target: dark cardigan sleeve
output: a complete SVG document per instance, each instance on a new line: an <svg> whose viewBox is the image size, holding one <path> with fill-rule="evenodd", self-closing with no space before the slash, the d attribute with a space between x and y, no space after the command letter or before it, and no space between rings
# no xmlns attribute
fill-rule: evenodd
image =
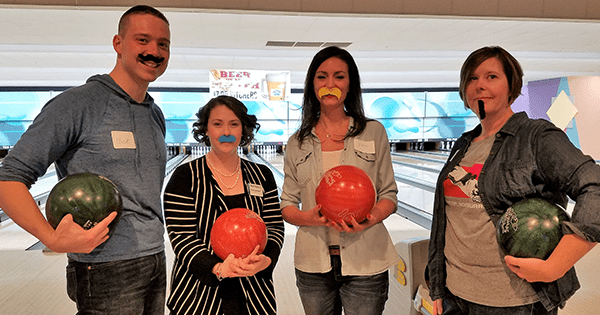
<svg viewBox="0 0 600 315"><path fill-rule="evenodd" d="M184 165L177 168L172 175L165 189L164 198L164 208L166 225L170 241L176 257L197 279L206 284L213 286L218 285L218 281L212 272L213 265L223 261L216 256L211 254L208 242L203 241L204 236L198 237L198 230L199 216L196 210L196 199L194 185L202 182L202 179L195 184L192 171L193 163L200 163L195 161ZM199 166L196 170L202 169Z"/></svg>

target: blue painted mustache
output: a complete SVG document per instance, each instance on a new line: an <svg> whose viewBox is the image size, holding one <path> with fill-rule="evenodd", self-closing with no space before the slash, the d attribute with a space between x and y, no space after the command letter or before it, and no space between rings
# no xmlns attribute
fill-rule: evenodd
<svg viewBox="0 0 600 315"><path fill-rule="evenodd" d="M235 136L231 135L227 136L225 135L223 135L218 138L219 142L224 143L230 143L235 142L236 139Z"/></svg>

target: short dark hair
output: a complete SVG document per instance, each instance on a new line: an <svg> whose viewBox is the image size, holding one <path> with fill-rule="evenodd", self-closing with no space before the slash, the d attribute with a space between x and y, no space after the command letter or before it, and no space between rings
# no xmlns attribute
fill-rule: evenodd
<svg viewBox="0 0 600 315"><path fill-rule="evenodd" d="M199 109L197 114L198 120L193 123L193 128L192 132L193 136L199 143L203 143L207 146L210 146L210 139L206 134L208 126L208 121L211 112L216 106L223 105L233 111L242 124L242 134L240 142L240 146L245 146L251 143L254 137L254 132L259 130L260 126L255 115L249 115L247 108L241 101L231 96L221 95L210 100L206 105Z"/></svg>
<svg viewBox="0 0 600 315"><path fill-rule="evenodd" d="M478 66L489 58L497 58L503 66L504 73L507 79L509 88L509 94L508 101L510 105L521 94L521 90L523 83L523 71L518 61L507 51L501 47L497 46L485 46L471 53L464 62L461 69L460 76L459 94L465 105L465 107L468 107L466 96L466 90L470 82L470 78Z"/></svg>
<svg viewBox="0 0 600 315"><path fill-rule="evenodd" d="M317 70L323 62L330 58L334 57L338 58L346 63L348 67L349 85L349 89L344 102L344 109L347 115L353 117L354 123L353 127L346 137L356 136L364 130L367 120L364 112L362 100L362 94L359 71L357 66L353 58L348 51L336 46L330 46L321 50L314 56L307 73L304 86L304 98L302 108L302 119L300 128L297 134L297 138L301 142L308 137L311 133L312 128L316 125L320 116L320 103L314 91L314 80Z"/></svg>
<svg viewBox="0 0 600 315"><path fill-rule="evenodd" d="M119 21L118 30L118 35L122 35L128 25L129 17L136 14L149 14L159 18L164 21L169 26L169 20L158 10L150 6L144 5L136 5L127 10L121 17Z"/></svg>

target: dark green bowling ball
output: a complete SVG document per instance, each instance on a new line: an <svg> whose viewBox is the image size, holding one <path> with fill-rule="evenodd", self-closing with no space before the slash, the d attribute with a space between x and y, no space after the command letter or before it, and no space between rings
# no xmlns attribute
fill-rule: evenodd
<svg viewBox="0 0 600 315"><path fill-rule="evenodd" d="M562 222L569 221L569 217L562 207L548 201L536 198L522 200L512 205L503 215L499 221L497 227L497 239L500 246L506 254L517 257L547 259L551 254L563 236L562 229Z"/></svg>
<svg viewBox="0 0 600 315"><path fill-rule="evenodd" d="M46 217L51 226L55 228L66 214L72 214L74 221L85 229L90 229L113 212L116 211L119 215L109 224L109 229L113 229L121 214L122 210L122 198L116 186L109 180L105 177L90 173L80 173L66 176L55 185L51 191L46 202Z"/></svg>

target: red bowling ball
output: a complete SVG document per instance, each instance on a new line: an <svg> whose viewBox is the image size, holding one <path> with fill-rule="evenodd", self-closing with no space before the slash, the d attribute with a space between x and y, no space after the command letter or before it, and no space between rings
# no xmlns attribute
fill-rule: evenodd
<svg viewBox="0 0 600 315"><path fill-rule="evenodd" d="M256 246L260 245L259 250L257 254L261 254L266 247L267 239L267 232L265 223L258 214L248 209L240 208L236 208L228 211L222 214L218 217L213 225L211 232L211 243L214 253L224 261L229 254L233 254L237 258L244 257L250 255Z"/></svg>
<svg viewBox="0 0 600 315"><path fill-rule="evenodd" d="M321 214L330 220L336 222L344 221L350 225L352 216L359 223L365 220L367 216L371 211L375 204L376 196L375 188L370 177L361 169L357 167L349 165L342 165L329 169L321 178L315 192L316 203L321 205Z"/></svg>

